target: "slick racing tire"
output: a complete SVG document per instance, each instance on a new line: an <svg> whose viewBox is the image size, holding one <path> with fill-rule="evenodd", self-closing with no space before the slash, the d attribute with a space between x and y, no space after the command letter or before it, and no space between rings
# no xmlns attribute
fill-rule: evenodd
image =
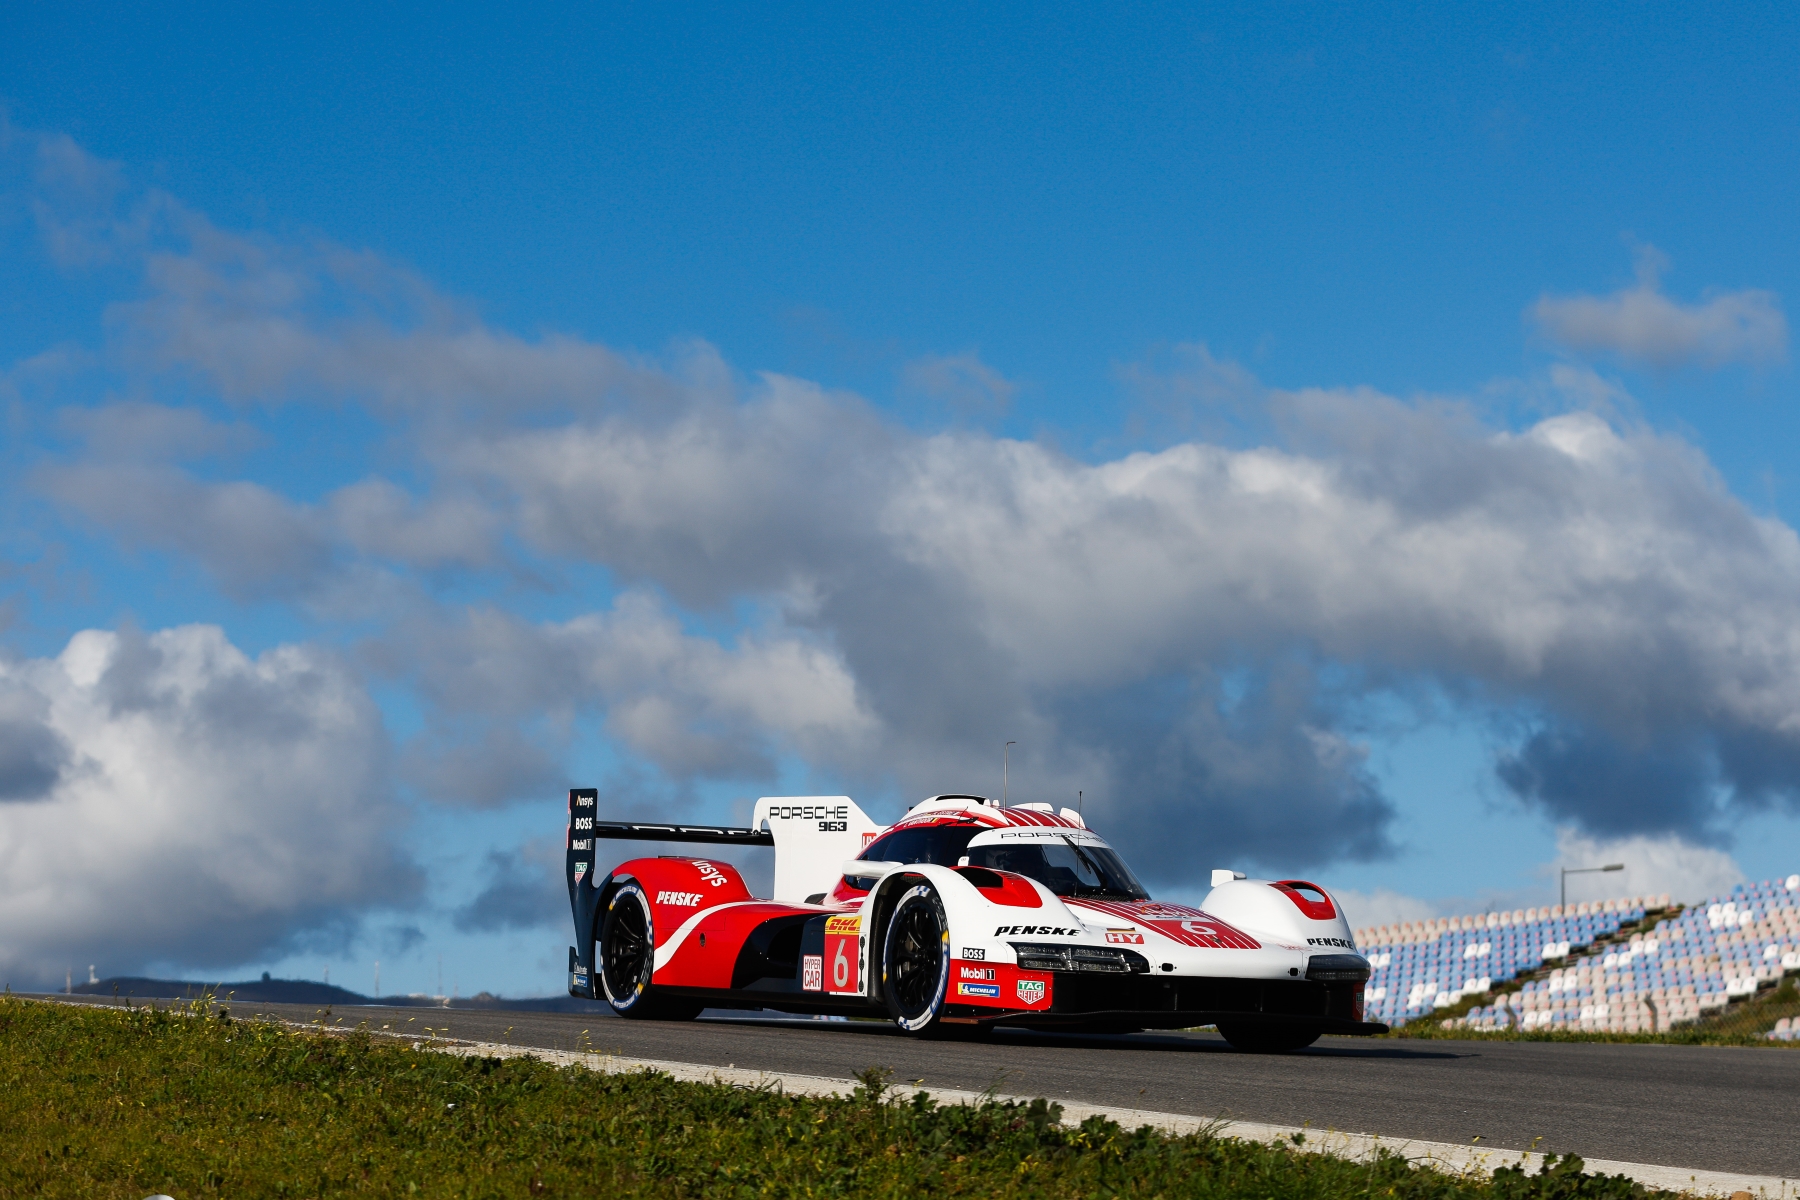
<svg viewBox="0 0 1800 1200"><path fill-rule="evenodd" d="M596 965L603 997L618 1016L635 1019L690 1020L699 1015L701 1004L664 996L650 983L654 966L654 930L650 907L641 887L631 882L613 891L601 923L597 945Z"/></svg>
<svg viewBox="0 0 1800 1200"><path fill-rule="evenodd" d="M1302 1027L1271 1025L1236 1025L1221 1023L1217 1026L1220 1035L1236 1050L1247 1053L1271 1054L1292 1052L1309 1046L1321 1036L1321 1030Z"/></svg>
<svg viewBox="0 0 1800 1200"><path fill-rule="evenodd" d="M944 1031L941 1018L950 973L948 920L941 900L932 884L922 881L901 892L884 935L881 961L883 990L890 1015L900 1028L916 1036L941 1036Z"/></svg>

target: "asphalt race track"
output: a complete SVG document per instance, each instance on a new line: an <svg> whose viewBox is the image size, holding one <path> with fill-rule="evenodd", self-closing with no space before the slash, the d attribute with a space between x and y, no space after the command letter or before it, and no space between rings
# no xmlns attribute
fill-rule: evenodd
<svg viewBox="0 0 1800 1200"><path fill-rule="evenodd" d="M1208 1117L1214 1116L1442 1141L1579 1154L1583 1157L1792 1177L1800 1168L1800 1050L1729 1047L1325 1039L1297 1055L1239 1055L1210 1033L1162 1033L1085 1037L998 1031L989 1042L919 1042L882 1023L761 1019L751 1014L679 1024L625 1021L613 1017L483 1010L361 1007L334 1010L332 1024L435 1030L453 1038L577 1049L584 1030L593 1049L656 1059L848 1079L871 1064L893 1068L893 1082L978 1091L997 1084L1000 1092ZM233 1011L311 1022L316 1008L252 1004Z"/></svg>

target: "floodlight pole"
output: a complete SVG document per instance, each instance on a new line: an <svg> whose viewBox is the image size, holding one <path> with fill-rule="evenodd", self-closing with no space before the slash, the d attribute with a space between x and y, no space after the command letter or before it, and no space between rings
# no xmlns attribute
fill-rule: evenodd
<svg viewBox="0 0 1800 1200"><path fill-rule="evenodd" d="M1007 741L1003 748L1003 794L1002 807L1006 808L1008 804L1009 762L1010 745L1016 744L1016 741Z"/></svg>
<svg viewBox="0 0 1800 1200"><path fill-rule="evenodd" d="M1584 868L1561 868L1561 887L1560 906L1566 909L1566 879L1568 874L1608 872L1621 871L1625 869L1625 864L1610 864L1605 866Z"/></svg>

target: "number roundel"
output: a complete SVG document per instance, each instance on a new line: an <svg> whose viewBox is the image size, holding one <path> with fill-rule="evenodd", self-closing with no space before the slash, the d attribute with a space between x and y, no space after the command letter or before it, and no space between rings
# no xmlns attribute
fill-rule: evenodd
<svg viewBox="0 0 1800 1200"><path fill-rule="evenodd" d="M831 964L833 989L840 992L848 991L854 969L847 952L850 939L837 939L836 953Z"/></svg>

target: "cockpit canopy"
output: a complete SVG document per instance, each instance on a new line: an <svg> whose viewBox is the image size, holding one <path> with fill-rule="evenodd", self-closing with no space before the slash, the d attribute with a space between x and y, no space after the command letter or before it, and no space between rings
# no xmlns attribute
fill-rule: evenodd
<svg viewBox="0 0 1800 1200"><path fill-rule="evenodd" d="M946 866L976 866L1019 874L1034 879L1058 896L1129 901L1149 899L1148 893L1115 851L1096 835L1081 829L995 827L974 821L947 821L896 828L873 842L858 856L861 860L906 863L931 863Z"/></svg>

